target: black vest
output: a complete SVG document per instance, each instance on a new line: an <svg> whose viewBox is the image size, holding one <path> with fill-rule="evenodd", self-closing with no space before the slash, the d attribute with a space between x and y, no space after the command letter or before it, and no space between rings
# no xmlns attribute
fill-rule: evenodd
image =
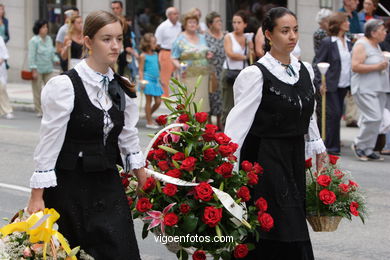
<svg viewBox="0 0 390 260"><path fill-rule="evenodd" d="M104 112L91 103L81 79L75 69L63 73L71 79L73 85L75 98L74 99L74 107L67 125L67 129L63 145L56 163L56 169L71 170L75 169L80 152L82 152L81 158L84 172L97 172L116 168L116 164L120 159L120 155L118 145L118 137L121 132L124 125L124 113L119 111L114 105L108 110L113 126L106 140L106 144L103 143L103 131L104 121L103 123Z"/></svg>
<svg viewBox="0 0 390 260"><path fill-rule="evenodd" d="M307 133L311 116L312 116L314 108L314 92L311 79L309 73L303 63L301 63L301 68L299 72L299 80L293 85L288 84L283 82L270 73L266 67L259 63L254 63L261 71L263 75L263 86L261 103L256 113L255 118L249 133L261 138L284 138L301 136Z"/></svg>

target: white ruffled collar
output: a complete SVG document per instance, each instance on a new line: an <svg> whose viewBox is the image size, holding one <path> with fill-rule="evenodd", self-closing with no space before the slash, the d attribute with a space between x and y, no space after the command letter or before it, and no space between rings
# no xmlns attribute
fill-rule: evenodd
<svg viewBox="0 0 390 260"><path fill-rule="evenodd" d="M281 65L281 62L276 59L268 52L258 61L262 64L275 76L278 78L282 79L287 77L288 78L295 78L297 81L299 78L299 72L301 67L301 63L299 61L294 55L290 54L290 64L292 67L295 73L295 75L289 76L287 72L285 67Z"/></svg>
<svg viewBox="0 0 390 260"><path fill-rule="evenodd" d="M90 85L95 86L101 88L103 85L103 77L106 76L110 82L114 77L114 71L110 68L109 68L107 73L106 74L102 74L93 70L93 69L88 66L85 59L82 60L82 61L78 63L75 67L75 69L78 73L81 79Z"/></svg>

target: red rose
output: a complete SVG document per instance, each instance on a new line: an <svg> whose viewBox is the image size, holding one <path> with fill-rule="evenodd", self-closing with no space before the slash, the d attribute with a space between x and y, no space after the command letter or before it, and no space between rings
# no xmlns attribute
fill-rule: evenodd
<svg viewBox="0 0 390 260"><path fill-rule="evenodd" d="M213 196L213 192L212 188L209 184L205 182L200 182L194 189L194 196L196 199L200 199L204 201L209 201L211 200Z"/></svg>
<svg viewBox="0 0 390 260"><path fill-rule="evenodd" d="M185 108L186 107L182 104L180 104L176 106L176 110L184 110Z"/></svg>
<svg viewBox="0 0 390 260"><path fill-rule="evenodd" d="M187 123L185 122L189 121L189 115L187 114L181 114L178 119L179 123Z"/></svg>
<svg viewBox="0 0 390 260"><path fill-rule="evenodd" d="M175 178L180 178L182 176L182 172L178 169L172 169L174 170L170 170L164 174L167 174L165 175Z"/></svg>
<svg viewBox="0 0 390 260"><path fill-rule="evenodd" d="M184 170L188 171L192 171L194 170L196 165L195 164L197 160L196 158L192 157L187 157L186 159L182 161L181 169Z"/></svg>
<svg viewBox="0 0 390 260"><path fill-rule="evenodd" d="M195 112L195 117L196 121L200 122L198 123L203 123L207 121L208 117L208 113L204 112L197 112L196 114Z"/></svg>
<svg viewBox="0 0 390 260"><path fill-rule="evenodd" d="M169 226L173 226L177 224L179 219L177 215L175 213L171 212L172 213L168 213L164 216L164 220L163 220L165 225Z"/></svg>
<svg viewBox="0 0 390 260"><path fill-rule="evenodd" d="M232 153L235 153L236 152L238 148L238 144L231 142L230 141L229 145L232 151Z"/></svg>
<svg viewBox="0 0 390 260"><path fill-rule="evenodd" d="M257 218L261 226L261 228L265 231L269 231L274 225L274 221L271 215L267 213L264 213L259 211L258 214L258 218Z"/></svg>
<svg viewBox="0 0 390 260"><path fill-rule="evenodd" d="M215 134L218 129L218 127L214 125L210 124L207 124L205 127L205 131L203 135L202 134L203 139L207 142L209 142L213 140L214 140L214 138Z"/></svg>
<svg viewBox="0 0 390 260"><path fill-rule="evenodd" d="M359 208L359 204L356 202L351 202L350 206L350 210L351 214L355 216L359 216L359 211L357 209Z"/></svg>
<svg viewBox="0 0 390 260"><path fill-rule="evenodd" d="M145 182L145 183L142 188L143 191L147 192L151 191L155 188L156 184L156 182L154 178L152 177L148 177Z"/></svg>
<svg viewBox="0 0 390 260"><path fill-rule="evenodd" d="M167 158L167 154L164 150L160 149L156 149L158 150L155 150L154 155L154 159L157 160L165 160Z"/></svg>
<svg viewBox="0 0 390 260"><path fill-rule="evenodd" d="M130 182L129 181L127 177L123 178L122 177L121 181L124 188L127 188Z"/></svg>
<svg viewBox="0 0 390 260"><path fill-rule="evenodd" d="M319 197L322 202L326 205L328 205L333 204L336 200L336 196L333 192L326 189L324 189L319 192Z"/></svg>
<svg viewBox="0 0 390 260"><path fill-rule="evenodd" d="M322 186L325 187L329 186L329 185L331 182L331 178L327 175L321 175L317 177L317 183Z"/></svg>
<svg viewBox="0 0 390 260"><path fill-rule="evenodd" d="M222 157L226 157L232 154L233 152L230 146L228 145L221 145L218 150L218 151L221 155Z"/></svg>
<svg viewBox="0 0 390 260"><path fill-rule="evenodd" d="M160 125L166 125L167 123L167 115L161 115L157 117L155 121Z"/></svg>
<svg viewBox="0 0 390 260"><path fill-rule="evenodd" d="M262 197L260 197L260 198L256 200L255 205L260 212L264 212L267 211L268 205L266 200Z"/></svg>
<svg viewBox="0 0 390 260"><path fill-rule="evenodd" d="M193 260L206 260L206 255L204 251L202 250L199 250L195 251L192 257Z"/></svg>
<svg viewBox="0 0 390 260"><path fill-rule="evenodd" d="M152 204L150 202L148 198L143 198L145 197L141 198L140 198L137 203L136 208L138 211L143 213L148 211L152 208Z"/></svg>
<svg viewBox="0 0 390 260"><path fill-rule="evenodd" d="M234 250L234 257L237 258L244 258L248 253L248 248L246 244L240 244L236 246Z"/></svg>
<svg viewBox="0 0 390 260"><path fill-rule="evenodd" d="M233 155L229 155L231 156L228 156L228 160L232 162L236 162L237 161L237 157Z"/></svg>
<svg viewBox="0 0 390 260"><path fill-rule="evenodd" d="M263 168L259 163L255 162L253 166L253 169L256 174L263 174L264 170Z"/></svg>
<svg viewBox="0 0 390 260"><path fill-rule="evenodd" d="M213 148L208 148L210 149L206 149L203 153L204 159L204 161L209 162L214 160L217 155L217 154Z"/></svg>
<svg viewBox="0 0 390 260"><path fill-rule="evenodd" d="M306 160L305 163L305 169L308 169L312 167L312 158L310 158Z"/></svg>
<svg viewBox="0 0 390 260"><path fill-rule="evenodd" d="M163 189L162 188L163 193L170 197L175 195L177 191L177 186L173 184L167 183Z"/></svg>
<svg viewBox="0 0 390 260"><path fill-rule="evenodd" d="M147 160L151 161L152 159L153 161L155 150L151 150L148 152L147 159Z"/></svg>
<svg viewBox="0 0 390 260"><path fill-rule="evenodd" d="M232 173L233 168L233 164L226 162L225 162L219 166L215 169L215 172L221 175L225 178L228 178L233 176Z"/></svg>
<svg viewBox="0 0 390 260"><path fill-rule="evenodd" d="M179 161L181 161L185 159L185 154L181 152L179 152L175 153L172 157L172 160Z"/></svg>
<svg viewBox="0 0 390 260"><path fill-rule="evenodd" d="M349 186L352 187L358 187L359 185L355 182L351 180L349 180Z"/></svg>
<svg viewBox="0 0 390 260"><path fill-rule="evenodd" d="M159 161L157 165L158 165L158 166L162 171L166 171L169 170L169 163L166 161Z"/></svg>
<svg viewBox="0 0 390 260"><path fill-rule="evenodd" d="M237 192L237 197L242 199L242 201L246 202L250 200L250 193L249 189L245 186L242 186Z"/></svg>
<svg viewBox="0 0 390 260"><path fill-rule="evenodd" d="M214 136L216 142L221 145L227 145L231 140L232 139L228 137L228 136L223 133L216 133Z"/></svg>
<svg viewBox="0 0 390 260"><path fill-rule="evenodd" d="M256 185L258 182L258 176L257 174L253 172L249 172L247 175L248 179L248 183L246 184L251 185Z"/></svg>
<svg viewBox="0 0 390 260"><path fill-rule="evenodd" d="M345 193L349 192L349 186L346 184L339 184L339 187L341 191Z"/></svg>
<svg viewBox="0 0 390 260"><path fill-rule="evenodd" d="M133 199L131 197L127 197L129 207L130 206L131 206L133 202Z"/></svg>
<svg viewBox="0 0 390 260"><path fill-rule="evenodd" d="M245 162L244 160L241 164L242 169L246 172L250 172L251 171L253 167L252 163L249 163L251 162L245 160Z"/></svg>
<svg viewBox="0 0 390 260"><path fill-rule="evenodd" d="M184 214L188 214L186 213L190 212L191 209L189 205L184 203L180 205L180 212Z"/></svg>
<svg viewBox="0 0 390 260"><path fill-rule="evenodd" d="M218 208L218 209L213 206L206 206L204 210L204 214L202 218L202 221L210 227L215 227L220 221L222 217L222 208Z"/></svg>
<svg viewBox="0 0 390 260"><path fill-rule="evenodd" d="M342 179L344 177L344 173L338 169L336 169L334 170L334 174L338 179Z"/></svg>
<svg viewBox="0 0 390 260"><path fill-rule="evenodd" d="M333 155L329 155L329 162L334 165L336 164L339 158L338 156Z"/></svg>
<svg viewBox="0 0 390 260"><path fill-rule="evenodd" d="M163 144L164 142L163 143L164 135L165 137L168 133L166 132L164 132L160 134L154 143L152 147L155 149L158 149L158 146Z"/></svg>

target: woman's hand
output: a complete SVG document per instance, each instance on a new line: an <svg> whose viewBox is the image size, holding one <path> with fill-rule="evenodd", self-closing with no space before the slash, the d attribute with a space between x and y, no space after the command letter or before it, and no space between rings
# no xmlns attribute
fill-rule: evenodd
<svg viewBox="0 0 390 260"><path fill-rule="evenodd" d="M212 59L214 55L212 52L208 51L206 55L207 60L208 59Z"/></svg>
<svg viewBox="0 0 390 260"><path fill-rule="evenodd" d="M378 71L386 70L388 67L389 63L388 61L384 61L382 62L377 64L378 66Z"/></svg>
<svg viewBox="0 0 390 260"><path fill-rule="evenodd" d="M32 69L31 73L32 71L32 79L35 80L38 78L38 74L36 69Z"/></svg>
<svg viewBox="0 0 390 260"><path fill-rule="evenodd" d="M326 95L327 89L325 84L321 84L320 88L320 92L321 96L322 96Z"/></svg>
<svg viewBox="0 0 390 260"><path fill-rule="evenodd" d="M144 168L139 168L141 169L134 169L133 171L137 178L138 184L137 188L137 192L139 196L142 195L143 192L141 190L145 183L147 178L147 176Z"/></svg>
<svg viewBox="0 0 390 260"><path fill-rule="evenodd" d="M324 153L317 154L316 157L316 165L317 173L320 174L324 169L328 163L328 156L327 152L322 152Z"/></svg>
<svg viewBox="0 0 390 260"><path fill-rule="evenodd" d="M27 207L27 211L29 214L33 214L34 213L45 209L45 204L43 198L43 193L44 189L37 189L33 188L31 192L31 194Z"/></svg>

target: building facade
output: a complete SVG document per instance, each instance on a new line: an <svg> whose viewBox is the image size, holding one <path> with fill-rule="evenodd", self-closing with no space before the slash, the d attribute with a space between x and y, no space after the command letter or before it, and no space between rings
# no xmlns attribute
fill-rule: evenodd
<svg viewBox="0 0 390 260"><path fill-rule="evenodd" d="M343 0L270 0L266 1L256 0L122 0L126 14L135 17L143 13L147 13L150 23L148 28L141 28L141 30L153 31L164 17L166 8L173 5L179 9L180 13L184 13L194 7L198 7L202 12L202 18L203 23L206 14L212 11L216 11L220 13L227 29L231 28L230 26L232 15L236 10L243 9L254 8L256 2L261 2L274 3L278 5L285 6L296 13L299 21L301 56L304 61L311 61L313 56L313 44L312 35L318 26L315 21L315 17L321 5L327 6L333 10L340 8ZM2 0L6 10L6 16L9 20L10 30L10 40L7 45L10 54L10 58L8 62L10 66L9 75L9 81L14 82L21 81L20 76L20 71L23 67L27 69L27 47L29 39L33 36L32 29L35 20L41 18L49 20L49 33L54 37L57 30L63 23L63 11L72 6L76 6L80 10L80 14L85 18L91 11L98 10L110 10L110 6L111 0L6 0ZM388 6L390 1L386 0L379 1Z"/></svg>

